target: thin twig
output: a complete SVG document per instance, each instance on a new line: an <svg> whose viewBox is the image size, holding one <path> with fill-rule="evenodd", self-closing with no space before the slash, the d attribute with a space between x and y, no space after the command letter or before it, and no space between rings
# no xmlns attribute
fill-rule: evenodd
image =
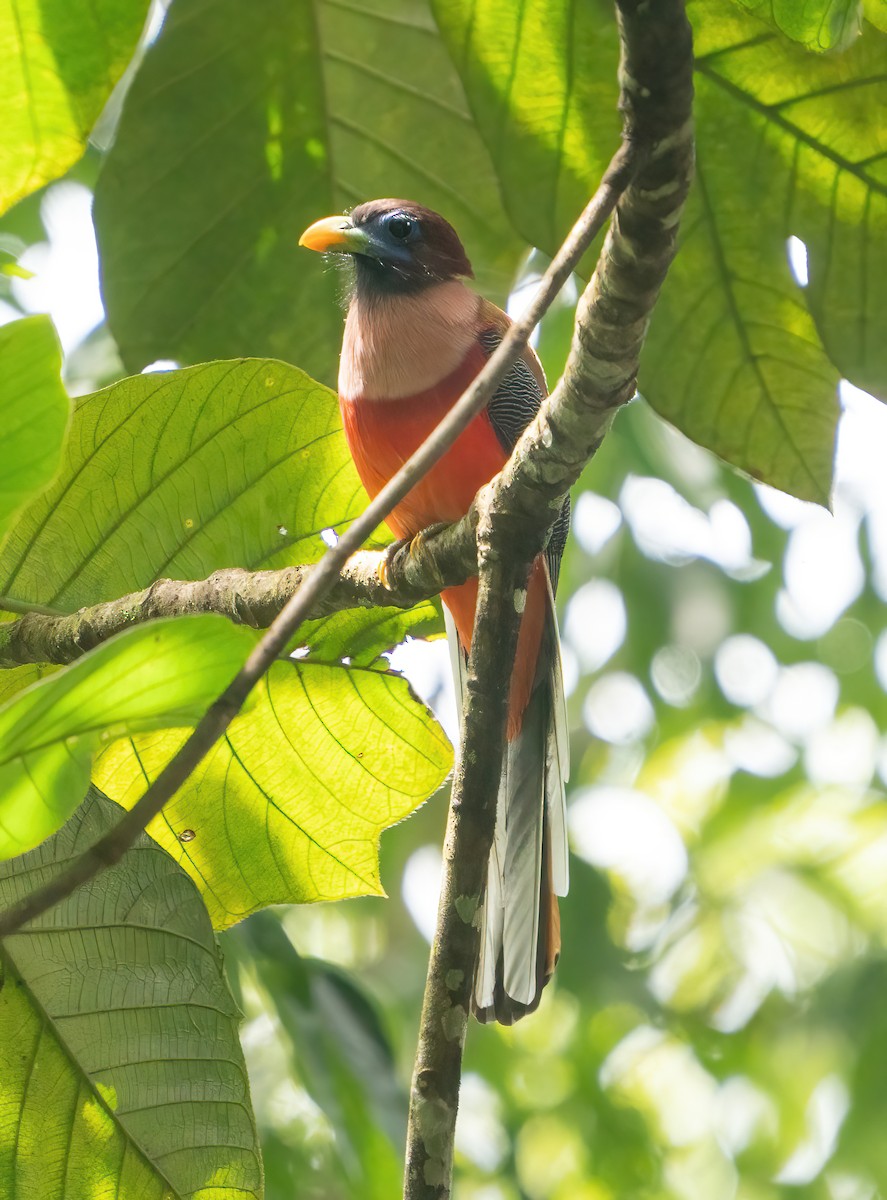
<svg viewBox="0 0 887 1200"><path fill-rule="evenodd" d="M282 652L303 621L335 583L345 562L453 443L473 418L483 409L526 344L532 332L611 213L644 157L638 146L629 143L620 147L596 192L547 269L538 292L524 314L511 325L486 365L439 425L314 568L284 608L221 696L211 705L186 742L117 825L49 883L0 916L0 937L8 936L120 858L206 756L240 710L249 692Z"/></svg>

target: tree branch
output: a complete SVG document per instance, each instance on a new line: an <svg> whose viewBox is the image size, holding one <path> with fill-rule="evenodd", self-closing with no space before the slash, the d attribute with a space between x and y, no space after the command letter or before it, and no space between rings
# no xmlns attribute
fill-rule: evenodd
<svg viewBox="0 0 887 1200"><path fill-rule="evenodd" d="M254 572L239 568L223 569L200 581L159 580L145 589L65 615L30 614L0 626L0 670L30 663L68 664L119 632L148 620L197 613L214 613L257 629L268 628L317 567L313 564ZM476 570L473 530L449 526L461 536L435 537L411 555L409 546L396 545L387 552L359 551L349 558L326 594L317 599L304 619L318 618L347 608L388 606L407 608L439 592L443 586L462 581ZM379 572L384 563L387 572L384 584Z"/></svg>
<svg viewBox="0 0 887 1200"><path fill-rule="evenodd" d="M527 570L558 510L563 492L576 478L601 441L617 408L634 395L640 352L656 298L674 254L677 226L692 174L692 35L680 0L616 0L622 43L621 81L625 144L643 147L641 170L620 200L593 277L578 306L573 343L564 376L499 477L477 498L480 584L464 713L464 731L449 815L437 927L430 958L410 1102L404 1200L447 1200L450 1193L461 1062L480 936L478 915L483 899L504 747L507 698L519 624L513 594L525 585Z"/></svg>
<svg viewBox="0 0 887 1200"><path fill-rule="evenodd" d="M347 560L442 455L487 403L528 341L529 336L613 210L641 162L641 147L628 143L617 153L601 184L547 270L538 291L525 313L511 325L486 365L439 425L327 553L307 574L233 680L205 714L181 748L117 825L57 876L0 917L0 937L8 936L55 904L100 871L118 861L209 752L241 708L250 691L286 647L302 623L333 588Z"/></svg>
<svg viewBox="0 0 887 1200"><path fill-rule="evenodd" d="M463 735L453 784L444 849L444 882L428 970L410 1099L404 1193L405 1200L435 1200L449 1196L462 1058L480 937L479 923L495 821L507 714L509 684L517 643L520 616L514 595L525 588L534 551L525 544L525 553L517 552L492 504L485 511L477 532L480 563L478 599L463 709Z"/></svg>

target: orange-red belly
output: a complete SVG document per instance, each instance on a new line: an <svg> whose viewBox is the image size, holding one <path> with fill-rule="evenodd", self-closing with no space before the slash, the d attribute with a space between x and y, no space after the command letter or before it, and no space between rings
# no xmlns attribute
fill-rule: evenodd
<svg viewBox="0 0 887 1200"><path fill-rule="evenodd" d="M487 361L480 345L468 355L461 366L439 384L418 395L391 400L339 398L345 435L360 478L371 497L375 496L433 430ZM485 412L477 416L443 456L388 516L387 523L397 538L411 537L432 523L457 521L467 512L478 490L501 470L508 458ZM510 698L509 737L516 735L533 684L548 600L541 555L532 572L520 635ZM477 579L471 579L461 586L444 590L440 596L451 612L463 647L470 651L477 594Z"/></svg>

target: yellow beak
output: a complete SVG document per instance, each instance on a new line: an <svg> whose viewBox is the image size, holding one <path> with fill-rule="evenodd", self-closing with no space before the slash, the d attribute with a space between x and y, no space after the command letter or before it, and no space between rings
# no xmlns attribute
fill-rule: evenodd
<svg viewBox="0 0 887 1200"><path fill-rule="evenodd" d="M299 240L299 245L318 252L337 251L347 253L358 252L365 248L368 240L365 234L353 226L346 216L334 216L319 220L304 231Z"/></svg>

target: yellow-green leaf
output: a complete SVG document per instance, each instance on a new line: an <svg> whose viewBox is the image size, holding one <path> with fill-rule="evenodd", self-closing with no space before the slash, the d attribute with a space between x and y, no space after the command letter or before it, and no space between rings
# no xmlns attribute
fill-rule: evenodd
<svg viewBox="0 0 887 1200"><path fill-rule="evenodd" d="M862 24L863 6L860 0L766 0L738 0L739 4L759 19L765 21L790 39L815 52L845 49L860 35Z"/></svg>
<svg viewBox="0 0 887 1200"><path fill-rule="evenodd" d="M61 350L51 321L46 316L33 316L0 327L0 545L14 516L24 504L48 485L58 469L70 416L70 402L61 381Z"/></svg>
<svg viewBox="0 0 887 1200"><path fill-rule="evenodd" d="M826 501L830 488L839 373L874 394L887 395L887 341L880 335L887 299L887 129L881 115L887 105L887 38L870 28L843 54L811 55L724 0L694 0L687 9L694 27L697 68L698 181L683 221L680 252L656 308L641 365L640 389L656 410L696 440L750 474L807 499ZM611 97L619 50L612 8L608 3L554 7L537 0L434 0L433 7L502 181L506 205L517 228L530 242L551 253L600 180L601 170L618 143L617 115ZM786 242L793 234L807 244L810 286L800 287L788 270ZM606 81L607 98L595 97L598 81Z"/></svg>
<svg viewBox="0 0 887 1200"><path fill-rule="evenodd" d="M73 812L87 788L93 756L102 744L133 731L194 725L243 664L256 638L252 632L234 627L221 617L207 615L152 622L116 636L62 671L31 685L0 709L0 859L28 850L56 831Z"/></svg>
<svg viewBox="0 0 887 1200"><path fill-rule="evenodd" d="M449 741L399 675L374 669L308 660L276 664L260 686L253 709L233 722L227 735L151 825L150 834L174 855L200 888L216 928L224 928L267 904L338 899L383 892L377 868L380 831L406 817L442 784L453 763ZM178 732L141 736L110 746L96 765L96 782L116 800L129 808L183 740Z"/></svg>
<svg viewBox="0 0 887 1200"><path fill-rule="evenodd" d="M36 0L4 0L0 7L0 110L0 212L64 172L81 157L90 131L135 50L148 8L148 0L67 0L61 4L49 4Z"/></svg>

